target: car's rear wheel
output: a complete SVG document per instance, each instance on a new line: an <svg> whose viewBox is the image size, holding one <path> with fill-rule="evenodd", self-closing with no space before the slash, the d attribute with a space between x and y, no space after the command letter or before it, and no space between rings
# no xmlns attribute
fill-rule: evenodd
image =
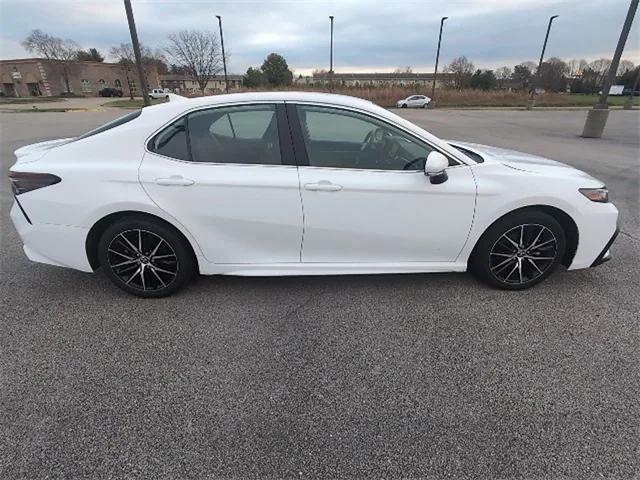
<svg viewBox="0 0 640 480"><path fill-rule="evenodd" d="M109 226L103 234L98 244L98 256L100 264L109 278L115 285L129 293L142 297L155 298L169 295L184 287L192 278L195 271L195 263L192 252L184 240L174 229L161 223L142 218L125 218Z"/></svg>
<svg viewBox="0 0 640 480"><path fill-rule="evenodd" d="M470 260L470 270L480 279L493 286L504 289L517 290L528 288L541 282L553 272L563 258L566 247L566 237L561 225L555 218L541 211L533 210L522 210L502 218L493 224L482 236L475 247Z"/></svg>
<svg viewBox="0 0 640 480"><path fill-rule="evenodd" d="M403 104L402 103L401 108L407 108L407 104Z"/></svg>

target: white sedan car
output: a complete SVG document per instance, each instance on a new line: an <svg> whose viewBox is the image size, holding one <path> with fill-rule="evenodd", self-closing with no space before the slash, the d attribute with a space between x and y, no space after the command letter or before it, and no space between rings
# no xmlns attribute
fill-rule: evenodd
<svg viewBox="0 0 640 480"><path fill-rule="evenodd" d="M540 157L485 146L443 141L404 119L363 99L316 93L272 92L223 95L172 102L141 109L78 137L45 142L19 148L9 175L16 198L10 214L30 260L92 272L100 267L117 286L130 293L145 297L165 296L186 285L195 273L258 276L316 275L470 271L490 285L515 291L540 283L561 263L570 270L592 267L608 259L610 245L615 237L618 213L601 181L566 165Z"/></svg>
<svg viewBox="0 0 640 480"><path fill-rule="evenodd" d="M413 95L403 99L396 102L396 108L427 108L429 103L431 102L431 98L423 95Z"/></svg>

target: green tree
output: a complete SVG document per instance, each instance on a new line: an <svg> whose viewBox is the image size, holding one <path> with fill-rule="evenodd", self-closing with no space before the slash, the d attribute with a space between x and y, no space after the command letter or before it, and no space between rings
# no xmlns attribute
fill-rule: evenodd
<svg viewBox="0 0 640 480"><path fill-rule="evenodd" d="M285 59L281 55L274 53L270 53L263 63L261 69L268 83L273 86L290 85L292 84L293 74L289 68Z"/></svg>
<svg viewBox="0 0 640 480"><path fill-rule="evenodd" d="M254 88L262 86L266 83L266 79L264 74L261 70L257 68L249 67L246 72L243 79L243 85L250 88Z"/></svg>
<svg viewBox="0 0 640 480"><path fill-rule="evenodd" d="M478 69L471 78L471 87L474 89L489 90L495 88L496 84L496 78L494 72L491 70L482 70Z"/></svg>
<svg viewBox="0 0 640 480"><path fill-rule="evenodd" d="M532 76L533 72L526 64L515 65L512 76L512 79L518 83L522 89L526 89Z"/></svg>
<svg viewBox="0 0 640 480"><path fill-rule="evenodd" d="M634 69L626 71L619 79L619 84L623 84L625 88L633 88L636 76L638 75L638 70L640 69L640 65Z"/></svg>
<svg viewBox="0 0 640 480"><path fill-rule="evenodd" d="M76 55L77 61L87 61L102 62L104 61L104 57L98 50L94 48L90 48L88 51L84 50L79 50Z"/></svg>

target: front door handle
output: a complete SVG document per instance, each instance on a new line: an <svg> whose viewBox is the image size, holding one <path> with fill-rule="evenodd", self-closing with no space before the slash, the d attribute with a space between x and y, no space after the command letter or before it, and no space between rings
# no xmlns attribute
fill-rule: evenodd
<svg viewBox="0 0 640 480"><path fill-rule="evenodd" d="M189 179L183 177L179 175L173 175L167 178L158 178L155 180L156 184L163 186L189 186L195 184L194 180Z"/></svg>
<svg viewBox="0 0 640 480"><path fill-rule="evenodd" d="M342 190L343 187L340 185L332 183L328 181L321 181L317 183L304 184L305 190L314 191L321 191L334 192Z"/></svg>

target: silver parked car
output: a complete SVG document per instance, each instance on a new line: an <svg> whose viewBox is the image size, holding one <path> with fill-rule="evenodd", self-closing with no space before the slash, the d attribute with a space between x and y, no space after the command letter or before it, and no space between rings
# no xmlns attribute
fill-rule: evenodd
<svg viewBox="0 0 640 480"><path fill-rule="evenodd" d="M401 100L396 103L397 108L427 108L428 104L431 102L431 98L423 95L413 95Z"/></svg>

